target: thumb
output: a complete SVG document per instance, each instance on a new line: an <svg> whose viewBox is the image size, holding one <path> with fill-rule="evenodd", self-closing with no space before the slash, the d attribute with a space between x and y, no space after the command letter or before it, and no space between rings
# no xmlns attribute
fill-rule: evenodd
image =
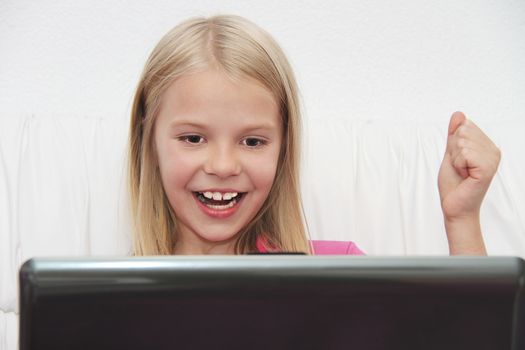
<svg viewBox="0 0 525 350"><path fill-rule="evenodd" d="M454 138L453 136L460 125L461 125L465 122L466 118L466 117L463 112L458 111L453 113L450 119L448 130L448 133L446 147L446 153L450 153L454 147Z"/></svg>
<svg viewBox="0 0 525 350"><path fill-rule="evenodd" d="M467 178L469 176L468 169L468 162L458 151L456 143L456 139L454 135L459 127L466 121L466 117L463 112L458 111L453 113L450 119L448 130L447 142L444 162L450 162L449 164L453 167L458 175L463 179ZM454 158L451 157L454 155Z"/></svg>
<svg viewBox="0 0 525 350"><path fill-rule="evenodd" d="M466 118L465 114L459 111L452 113L452 115L449 124L448 131L448 135L450 136L454 134L457 129L466 119Z"/></svg>

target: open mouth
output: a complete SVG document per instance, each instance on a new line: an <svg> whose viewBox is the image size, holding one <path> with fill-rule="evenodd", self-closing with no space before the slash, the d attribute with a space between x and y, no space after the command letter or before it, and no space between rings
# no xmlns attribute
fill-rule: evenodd
<svg viewBox="0 0 525 350"><path fill-rule="evenodd" d="M241 200L245 193L239 193L235 192L231 193L226 193L222 194L218 192L193 192L197 199L207 207L211 209L218 210L223 210L231 208L237 203Z"/></svg>

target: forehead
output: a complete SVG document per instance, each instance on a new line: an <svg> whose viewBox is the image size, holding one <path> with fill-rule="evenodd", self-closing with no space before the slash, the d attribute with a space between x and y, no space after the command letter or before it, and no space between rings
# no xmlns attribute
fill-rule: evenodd
<svg viewBox="0 0 525 350"><path fill-rule="evenodd" d="M184 75L171 84L162 96L160 118L172 121L182 118L186 119L190 118L198 122L201 118L204 122L221 121L235 121L240 123L249 122L262 122L280 127L281 121L278 104L272 92L254 79L246 78L234 80L219 70L211 69L200 72Z"/></svg>

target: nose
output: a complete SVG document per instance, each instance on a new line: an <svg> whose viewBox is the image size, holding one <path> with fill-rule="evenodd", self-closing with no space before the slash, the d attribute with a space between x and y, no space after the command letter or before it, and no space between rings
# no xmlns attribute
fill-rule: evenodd
<svg viewBox="0 0 525 350"><path fill-rule="evenodd" d="M235 176L240 174L242 168L239 159L238 155L233 147L225 146L216 146L211 148L210 146L206 162L204 166L204 171L208 174L217 176L221 178L226 178L231 176Z"/></svg>

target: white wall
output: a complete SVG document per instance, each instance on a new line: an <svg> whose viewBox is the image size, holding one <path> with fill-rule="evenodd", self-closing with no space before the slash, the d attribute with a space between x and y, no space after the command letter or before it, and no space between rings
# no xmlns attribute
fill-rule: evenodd
<svg viewBox="0 0 525 350"><path fill-rule="evenodd" d="M245 16L271 32L285 49L296 70L304 99L307 118L373 118L395 120L446 120L453 111L460 109L477 120L488 121L522 118L525 104L525 3L521 1L498 0L464 1L375 0L369 1L197 1L89 1L56 1L4 0L0 5L0 102L3 116L14 117L21 114L93 116L126 119L133 89L148 53L164 33L181 20L190 16L229 13Z"/></svg>

